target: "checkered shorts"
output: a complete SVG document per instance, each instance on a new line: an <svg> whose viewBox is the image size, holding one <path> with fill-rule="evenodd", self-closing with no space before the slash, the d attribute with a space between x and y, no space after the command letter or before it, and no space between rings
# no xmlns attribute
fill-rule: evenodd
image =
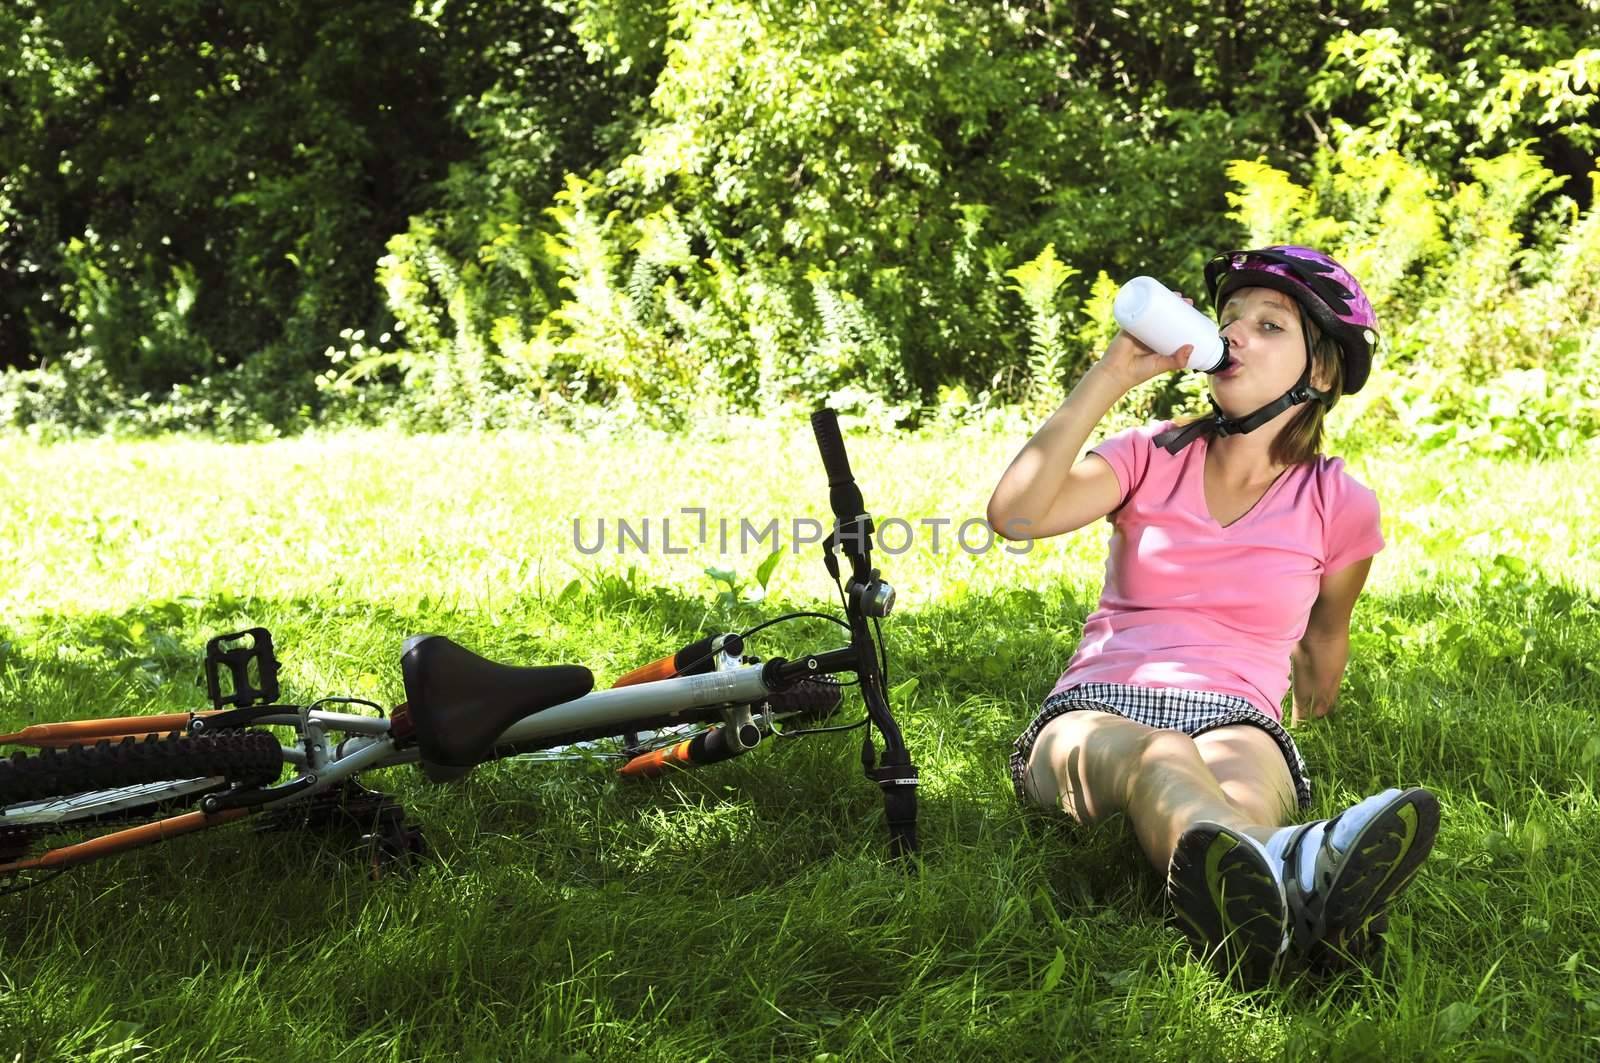
<svg viewBox="0 0 1600 1063"><path fill-rule="evenodd" d="M1037 716L1015 742L1010 759L1010 772L1019 801L1027 802L1022 783L1034 744L1044 727L1056 718L1072 711L1089 710L1111 713L1157 729L1178 730L1193 737L1226 726L1246 724L1260 728L1273 738L1283 755L1293 781L1299 806L1306 809L1311 804L1311 784L1304 761L1286 728L1241 697L1210 692L1176 688L1159 688L1110 683L1088 683L1070 687L1049 696Z"/></svg>

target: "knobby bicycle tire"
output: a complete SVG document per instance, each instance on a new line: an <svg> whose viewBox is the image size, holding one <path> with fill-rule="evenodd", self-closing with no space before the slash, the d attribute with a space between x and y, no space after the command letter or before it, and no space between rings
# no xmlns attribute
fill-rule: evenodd
<svg viewBox="0 0 1600 1063"><path fill-rule="evenodd" d="M123 786L218 775L235 784L256 785L275 781L282 771L282 751L275 736L267 732L255 731L196 736L175 733L164 736L153 735L141 740L133 737L42 751L36 754L17 753L0 762L0 806Z"/></svg>

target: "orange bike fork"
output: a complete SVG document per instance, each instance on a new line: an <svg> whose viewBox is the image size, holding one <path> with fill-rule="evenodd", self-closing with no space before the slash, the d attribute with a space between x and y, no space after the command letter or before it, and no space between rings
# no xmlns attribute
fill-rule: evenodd
<svg viewBox="0 0 1600 1063"><path fill-rule="evenodd" d="M651 751L631 759L618 769L620 775L632 778L653 778L661 775L675 767L683 768L692 767L695 763L691 750L692 740L684 740L668 748Z"/></svg>
<svg viewBox="0 0 1600 1063"><path fill-rule="evenodd" d="M741 723L717 726L668 747L639 755L626 762L618 771L622 776L633 778L655 778L675 768L690 768L716 763L741 754L756 745L762 738L762 732L747 720Z"/></svg>
<svg viewBox="0 0 1600 1063"><path fill-rule="evenodd" d="M34 725L12 734L0 735L0 745L18 745L42 748L56 748L130 736L142 738L150 734L164 734L188 728L194 719L214 715L208 712L125 717Z"/></svg>
<svg viewBox="0 0 1600 1063"><path fill-rule="evenodd" d="M119 831L80 843L51 850L31 859L0 865L0 874L68 867L227 822L247 814L247 809L232 809L211 815L193 812Z"/></svg>

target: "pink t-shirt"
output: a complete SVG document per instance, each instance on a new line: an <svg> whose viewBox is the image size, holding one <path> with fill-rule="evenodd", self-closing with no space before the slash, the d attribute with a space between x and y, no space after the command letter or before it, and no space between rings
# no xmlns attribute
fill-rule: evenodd
<svg viewBox="0 0 1600 1063"><path fill-rule="evenodd" d="M1151 438L1170 426L1170 422L1124 431L1091 449L1111 465L1123 490L1123 502L1107 518L1113 526L1100 605L1086 620L1080 645L1054 689L1091 681L1209 691L1242 697L1274 719L1282 719L1281 703L1289 685L1290 652L1303 634L1323 576L1374 554L1383 547L1376 494L1349 475L1338 458L1321 457L1286 470L1249 512L1225 528L1211 518L1204 498L1203 475L1209 440L1201 437L1174 456L1154 445Z"/></svg>

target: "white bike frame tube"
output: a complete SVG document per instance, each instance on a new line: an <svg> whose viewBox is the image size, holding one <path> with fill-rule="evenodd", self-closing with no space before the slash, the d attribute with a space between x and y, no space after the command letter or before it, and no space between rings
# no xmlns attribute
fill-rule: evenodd
<svg viewBox="0 0 1600 1063"><path fill-rule="evenodd" d="M267 807L303 799L328 788L362 771L379 766L395 753L393 738L384 737L373 740L370 744L331 761L316 771L317 782L307 789L300 790L262 806Z"/></svg>
<svg viewBox="0 0 1600 1063"><path fill-rule="evenodd" d="M631 722L672 715L682 710L762 700L772 692L762 678L764 665L750 665L702 675L684 676L597 691L571 701L547 708L516 722L496 739L495 745L518 744L602 726L617 726L619 733ZM395 751L393 739L388 735L389 719L312 711L310 718L334 731L354 722L356 735L341 744L342 755L319 770L317 786L296 796L303 797L367 768L414 762L417 758L415 748Z"/></svg>
<svg viewBox="0 0 1600 1063"><path fill-rule="evenodd" d="M325 730L335 730L349 734L382 735L389 733L391 721L385 717L313 710L309 714L312 721L322 724Z"/></svg>
<svg viewBox="0 0 1600 1063"><path fill-rule="evenodd" d="M496 740L496 744L513 745L599 726L617 725L621 731L631 722L675 713L686 709L762 700L772 692L762 678L764 665L750 665L712 673L671 678L593 692L582 697L541 710L513 724Z"/></svg>
<svg viewBox="0 0 1600 1063"><path fill-rule="evenodd" d="M323 732L334 731L362 737L357 744L348 744L346 755L369 745L375 740L388 735L391 728L391 719L384 717L312 710L304 716L297 714L272 715L257 719L254 723L259 725L292 727L302 732L307 723L320 727ZM284 761L293 766L303 769L309 766L309 758L303 745L286 745L279 743Z"/></svg>
<svg viewBox="0 0 1600 1063"><path fill-rule="evenodd" d="M308 714L309 721L323 725L325 730L336 730L350 734L380 735L390 733L391 720L386 717L311 710ZM300 714L283 714L263 717L253 721L253 725L298 727L306 721Z"/></svg>

